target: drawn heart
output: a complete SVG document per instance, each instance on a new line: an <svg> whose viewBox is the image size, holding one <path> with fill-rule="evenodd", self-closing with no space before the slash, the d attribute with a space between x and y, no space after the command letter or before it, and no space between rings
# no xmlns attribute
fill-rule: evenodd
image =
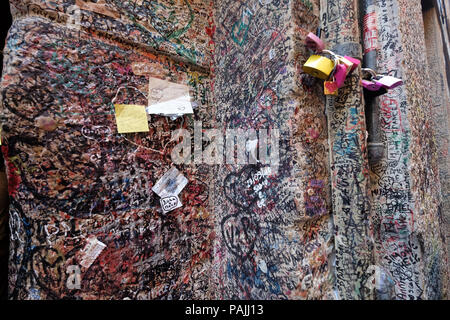
<svg viewBox="0 0 450 320"><path fill-rule="evenodd" d="M250 178L258 172L256 166L247 166L240 171L236 173L232 173L227 176L224 181L224 192L227 199L232 203L242 208L250 208L258 199L256 192L254 191L252 187L248 187L248 182Z"/></svg>
<svg viewBox="0 0 450 320"><path fill-rule="evenodd" d="M259 233L259 225L248 215L244 214L237 214L229 215L222 219L221 226L222 237L227 247L232 254L242 259L246 259L252 251L255 245L256 240Z"/></svg>

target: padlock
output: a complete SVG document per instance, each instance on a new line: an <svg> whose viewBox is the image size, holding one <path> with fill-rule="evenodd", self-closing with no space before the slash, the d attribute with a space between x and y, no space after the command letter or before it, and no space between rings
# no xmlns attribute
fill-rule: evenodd
<svg viewBox="0 0 450 320"><path fill-rule="evenodd" d="M307 35L307 36L305 40L306 46L310 49L317 53L319 53L323 51L325 47L325 46L322 40L317 36L311 32Z"/></svg>
<svg viewBox="0 0 450 320"><path fill-rule="evenodd" d="M339 88L341 88L343 86L346 79L347 73L347 66L344 64L338 64L335 69L334 74L335 81L338 87Z"/></svg>
<svg viewBox="0 0 450 320"><path fill-rule="evenodd" d="M361 70L363 75L363 79L371 80L378 76L377 75L375 71L369 68L362 68Z"/></svg>
<svg viewBox="0 0 450 320"><path fill-rule="evenodd" d="M337 96L338 94L338 86L336 82L334 81L325 81L324 84L324 94L327 95L332 95Z"/></svg>
<svg viewBox="0 0 450 320"><path fill-rule="evenodd" d="M353 72L361 63L362 62L358 59L352 57L346 56L344 56L344 58L351 62L353 64L351 69L349 73Z"/></svg>
<svg viewBox="0 0 450 320"><path fill-rule="evenodd" d="M377 91L381 89L383 87L381 83L377 83L369 80L361 80L361 83L364 88L370 91Z"/></svg>
<svg viewBox="0 0 450 320"><path fill-rule="evenodd" d="M338 60L339 64L345 65L346 69L346 75L348 75L353 69L353 63L345 57L343 57L339 56Z"/></svg>
<svg viewBox="0 0 450 320"><path fill-rule="evenodd" d="M326 80L329 76L335 67L335 63L331 59L318 55L312 55L306 62L303 67L304 72L322 80Z"/></svg>
<svg viewBox="0 0 450 320"><path fill-rule="evenodd" d="M379 90L375 91L371 91L364 88L364 97L366 100L375 98L382 95L386 94L388 92L386 88L382 87Z"/></svg>
<svg viewBox="0 0 450 320"><path fill-rule="evenodd" d="M374 78L374 82L378 83L384 87L388 89L393 89L403 84L403 82L401 79L390 76L378 76Z"/></svg>

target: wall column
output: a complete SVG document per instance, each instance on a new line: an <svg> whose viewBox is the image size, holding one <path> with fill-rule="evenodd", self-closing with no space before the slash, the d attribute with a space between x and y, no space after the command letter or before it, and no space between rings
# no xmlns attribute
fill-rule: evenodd
<svg viewBox="0 0 450 320"><path fill-rule="evenodd" d="M336 271L336 285L340 299L370 299L372 294L365 284L370 275L367 271L372 264L372 241L370 235L370 207L368 183L369 178L366 137L366 127L362 89L360 85L360 68L347 78L345 85L340 91L338 97L329 96L326 103L328 122L329 145L331 157L331 172L332 204L335 229ZM358 23L358 8L357 1L345 0L321 0L321 11L323 35L329 49L338 54L352 56L361 59L360 33Z"/></svg>

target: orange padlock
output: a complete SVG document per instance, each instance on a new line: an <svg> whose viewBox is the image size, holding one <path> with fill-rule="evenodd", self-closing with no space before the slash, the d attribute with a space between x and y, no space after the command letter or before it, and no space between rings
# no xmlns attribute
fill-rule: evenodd
<svg viewBox="0 0 450 320"><path fill-rule="evenodd" d="M324 94L327 95L332 95L337 96L338 94L338 85L334 80L332 81L325 81L324 84Z"/></svg>

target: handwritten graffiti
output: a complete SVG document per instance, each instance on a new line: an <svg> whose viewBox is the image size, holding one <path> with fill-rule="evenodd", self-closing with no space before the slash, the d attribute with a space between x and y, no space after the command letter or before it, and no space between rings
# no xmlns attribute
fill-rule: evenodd
<svg viewBox="0 0 450 320"><path fill-rule="evenodd" d="M203 26L207 18L206 10L193 12L207 3L187 1L178 7L170 1L147 1L128 7L123 1L12 1L15 14L22 17L14 22L5 49L5 62L9 67L5 71L1 88L2 151L7 163L11 194L10 299L77 299L206 298L209 279L206 271L211 263L213 220L209 203L210 167L179 166L190 183L179 196L182 208L162 214L160 201L151 190L153 184L171 167L170 154L176 143L171 141L170 131L189 127L190 121L211 119L210 82L207 74L180 61L187 58L207 63L205 47L189 48L193 37L201 42ZM149 79L152 75L187 85L195 98L197 114L195 120L185 117L172 121L164 117L152 116L149 133L117 134L112 102L146 105ZM83 264L81 252L91 235L106 246L98 256L92 256L92 265ZM80 29L66 27L70 2L80 6ZM156 37L153 43L168 54L153 54L138 45L151 35ZM144 31L126 19L132 16L139 25L153 31ZM98 31L113 32L119 40L101 35ZM167 56L179 52L179 60ZM183 43L185 37L190 37L189 43Z"/></svg>
<svg viewBox="0 0 450 320"><path fill-rule="evenodd" d="M213 275L217 297L245 299L320 298L330 295L329 267L326 249L329 236L327 220L329 200L326 186L328 179L326 141L326 122L321 110L322 96L312 91L302 91L304 85L299 81L292 81L300 78L301 70L298 66L307 56L306 48L296 51L300 42L289 30L300 28L305 32L319 23L318 17L310 14L313 3L318 7L318 1L301 2L277 1L236 1L226 0L218 3L219 13L215 35L215 97L221 107L215 118L218 127L237 129L275 129L280 131L279 154L280 161L277 168L261 164L220 166L218 170L215 205L219 219L215 229L221 232L217 240ZM295 18L293 25L286 19L292 7ZM297 224L300 220L307 230L299 232ZM313 282L324 284L319 289ZM293 272L299 272L299 276L293 276ZM297 55L295 60L290 53Z"/></svg>
<svg viewBox="0 0 450 320"><path fill-rule="evenodd" d="M337 97L327 97L327 109L330 133L330 149L333 153L331 164L333 217L335 228L335 252L336 258L335 285L341 299L371 299L372 293L363 286L368 277L366 270L372 263L372 244L368 242L370 226L370 207L368 187L369 170L366 155L365 119L360 81L360 76L357 72L349 76L344 86ZM356 12L357 8L355 2L347 1L333 0L331 1L321 1L321 13L325 39L329 41L331 47L348 42L359 45L359 26Z"/></svg>

